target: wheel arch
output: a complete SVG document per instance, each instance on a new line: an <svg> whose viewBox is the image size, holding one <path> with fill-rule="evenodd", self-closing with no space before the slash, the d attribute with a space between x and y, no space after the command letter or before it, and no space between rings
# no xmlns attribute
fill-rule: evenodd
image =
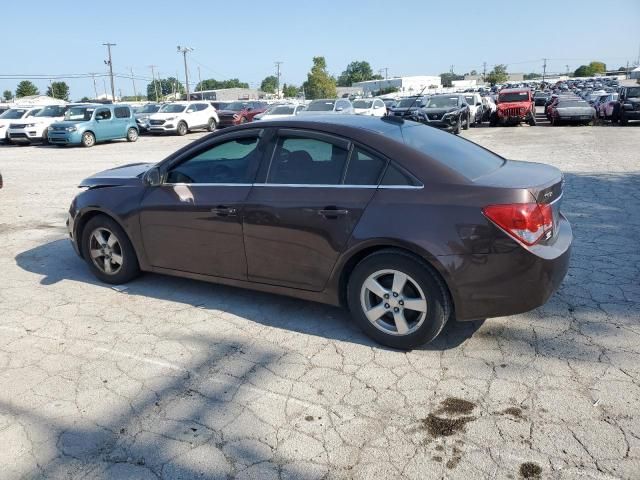
<svg viewBox="0 0 640 480"><path fill-rule="evenodd" d="M127 228L119 218L110 211L97 207L88 207L88 208L81 210L74 223L74 229L73 236L78 246L78 250L82 258L84 258L83 251L81 243L87 223L94 217L101 215L108 217L114 221L120 226L127 236L129 241L131 244L135 253L139 264L141 264L141 256L137 249L134 241L132 240L131 235Z"/></svg>
<svg viewBox="0 0 640 480"><path fill-rule="evenodd" d="M446 287L452 306L452 316L455 312L455 301L457 297L457 291L452 283L451 278L443 264L439 261L437 257L417 246L405 242L392 239L379 239L361 244L349 250L343 254L335 274L334 275L334 280L340 305L347 306L347 289L350 276L357 264L370 255L383 250L397 251L409 255L426 264L440 279Z"/></svg>

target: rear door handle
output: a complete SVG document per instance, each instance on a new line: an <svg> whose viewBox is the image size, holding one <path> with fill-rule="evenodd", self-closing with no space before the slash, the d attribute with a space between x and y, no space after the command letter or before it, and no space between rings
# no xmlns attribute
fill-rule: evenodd
<svg viewBox="0 0 640 480"><path fill-rule="evenodd" d="M211 208L211 214L212 212L215 216L224 217L236 216L237 214L237 209L232 207L222 206L217 206L219 207Z"/></svg>
<svg viewBox="0 0 640 480"><path fill-rule="evenodd" d="M326 207L328 208L320 209L318 210L318 214L324 216L328 218L335 218L339 216L344 216L348 215L349 211L346 209L341 209L333 207Z"/></svg>

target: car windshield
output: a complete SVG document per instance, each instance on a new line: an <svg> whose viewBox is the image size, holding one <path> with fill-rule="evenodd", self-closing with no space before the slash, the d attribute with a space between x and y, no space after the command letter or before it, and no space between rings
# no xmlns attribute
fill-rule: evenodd
<svg viewBox="0 0 640 480"><path fill-rule="evenodd" d="M269 110L268 114L271 115L293 115L294 113L295 107L293 106L277 106Z"/></svg>
<svg viewBox="0 0 640 480"><path fill-rule="evenodd" d="M37 117L61 117L65 114L66 108L65 106L47 106L35 115Z"/></svg>
<svg viewBox="0 0 640 480"><path fill-rule="evenodd" d="M85 121L90 120L96 107L90 106L78 106L76 107L72 107L65 113L64 120L71 121Z"/></svg>
<svg viewBox="0 0 640 480"><path fill-rule="evenodd" d="M519 102L526 101L530 98L528 92L509 92L505 93L501 93L499 96L499 102Z"/></svg>
<svg viewBox="0 0 640 480"><path fill-rule="evenodd" d="M159 109L159 113L179 113L183 112L186 108L186 105L180 104L166 104Z"/></svg>
<svg viewBox="0 0 640 480"><path fill-rule="evenodd" d="M223 108L226 110L235 111L241 111L247 108L249 105L245 102L233 102Z"/></svg>
<svg viewBox="0 0 640 480"><path fill-rule="evenodd" d="M420 105L420 99L411 98L409 99L403 99L399 101L396 105L396 108L409 108L411 105L418 106Z"/></svg>
<svg viewBox="0 0 640 480"><path fill-rule="evenodd" d="M546 97L547 95L543 92L536 92L534 95L534 97Z"/></svg>
<svg viewBox="0 0 640 480"><path fill-rule="evenodd" d="M437 96L435 97L431 97L427 103L426 108L440 108L457 107L459 99L457 96L450 97L444 96Z"/></svg>
<svg viewBox="0 0 640 480"><path fill-rule="evenodd" d="M353 103L353 107L356 108L364 109L368 109L372 107L373 101L371 100L355 100Z"/></svg>
<svg viewBox="0 0 640 480"><path fill-rule="evenodd" d="M414 122L407 122L398 131L399 133L392 132L392 136L400 136L399 140L403 141L407 145L431 157L464 176L472 180L495 171L503 165L505 160L501 157L468 140L460 138L434 128Z"/></svg>
<svg viewBox="0 0 640 480"><path fill-rule="evenodd" d="M26 113L29 110L25 109L9 109L1 115L0 114L0 118L5 119L18 119L23 118L23 117Z"/></svg>
<svg viewBox="0 0 640 480"><path fill-rule="evenodd" d="M152 104L147 104L149 105L145 105L136 112L137 113L141 114L150 113L155 113L159 111L161 106Z"/></svg>
<svg viewBox="0 0 640 480"><path fill-rule="evenodd" d="M331 100L324 100L320 101L315 101L309 104L307 111L332 111L334 107L335 102Z"/></svg>
<svg viewBox="0 0 640 480"><path fill-rule="evenodd" d="M640 96L640 87L630 87L632 88L627 88L627 98L639 98Z"/></svg>

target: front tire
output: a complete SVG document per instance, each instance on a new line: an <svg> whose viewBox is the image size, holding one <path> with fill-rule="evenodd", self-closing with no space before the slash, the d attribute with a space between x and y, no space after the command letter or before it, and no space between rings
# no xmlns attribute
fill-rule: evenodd
<svg viewBox="0 0 640 480"><path fill-rule="evenodd" d="M453 132L455 135L459 135L461 131L461 119L459 116L456 123L456 125L454 128Z"/></svg>
<svg viewBox="0 0 640 480"><path fill-rule="evenodd" d="M128 142L136 142L138 139L139 135L137 129L133 128L129 128L127 132L127 134L126 138Z"/></svg>
<svg viewBox="0 0 640 480"><path fill-rule="evenodd" d="M470 117L468 114L465 123L463 127L464 130L468 130L470 127L471 122L470 121Z"/></svg>
<svg viewBox="0 0 640 480"><path fill-rule="evenodd" d="M529 120L528 121L528 125L534 127L532 126L536 126L536 120L535 113L531 113L531 116Z"/></svg>
<svg viewBox="0 0 640 480"><path fill-rule="evenodd" d="M183 136L187 134L188 130L188 128L185 122L182 121L178 123L176 131L178 136Z"/></svg>
<svg viewBox="0 0 640 480"><path fill-rule="evenodd" d="M41 145L47 145L49 144L48 137L48 128L44 129L41 142Z"/></svg>
<svg viewBox="0 0 640 480"><path fill-rule="evenodd" d="M89 148L95 145L96 141L95 136L92 132L84 132L82 135L81 142L83 147L88 148Z"/></svg>
<svg viewBox="0 0 640 480"><path fill-rule="evenodd" d="M444 327L451 313L451 304L447 288L436 272L426 262L408 253L399 250L387 249L372 254L360 262L353 271L349 280L347 296L349 308L355 321L365 333L379 343L391 347L401 349L410 349L430 342L437 337Z"/></svg>
<svg viewBox="0 0 640 480"><path fill-rule="evenodd" d="M122 284L130 281L140 274L138 260L132 245L126 233L115 220L105 215L97 215L88 221L82 232L81 245L83 257L94 275L102 282L112 284Z"/></svg>
<svg viewBox="0 0 640 480"><path fill-rule="evenodd" d="M208 121L207 126L207 131L212 132L216 129L216 122L214 118L210 118Z"/></svg>

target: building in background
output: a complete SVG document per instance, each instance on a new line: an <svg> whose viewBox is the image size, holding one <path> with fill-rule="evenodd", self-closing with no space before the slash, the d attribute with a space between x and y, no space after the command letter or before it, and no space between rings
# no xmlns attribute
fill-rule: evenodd
<svg viewBox="0 0 640 480"><path fill-rule="evenodd" d="M247 100L256 100L264 97L265 93L257 89L243 88L229 88L225 89L204 90L200 92L191 92L190 95L191 100L197 100L224 101Z"/></svg>
<svg viewBox="0 0 640 480"><path fill-rule="evenodd" d="M441 80L440 76L407 76L405 77L396 77L380 80L373 80L361 82L356 82L351 86L362 90L363 95L367 96L376 94L382 90L396 89L398 96L406 96L418 94L423 90L426 94L430 89L441 89Z"/></svg>

